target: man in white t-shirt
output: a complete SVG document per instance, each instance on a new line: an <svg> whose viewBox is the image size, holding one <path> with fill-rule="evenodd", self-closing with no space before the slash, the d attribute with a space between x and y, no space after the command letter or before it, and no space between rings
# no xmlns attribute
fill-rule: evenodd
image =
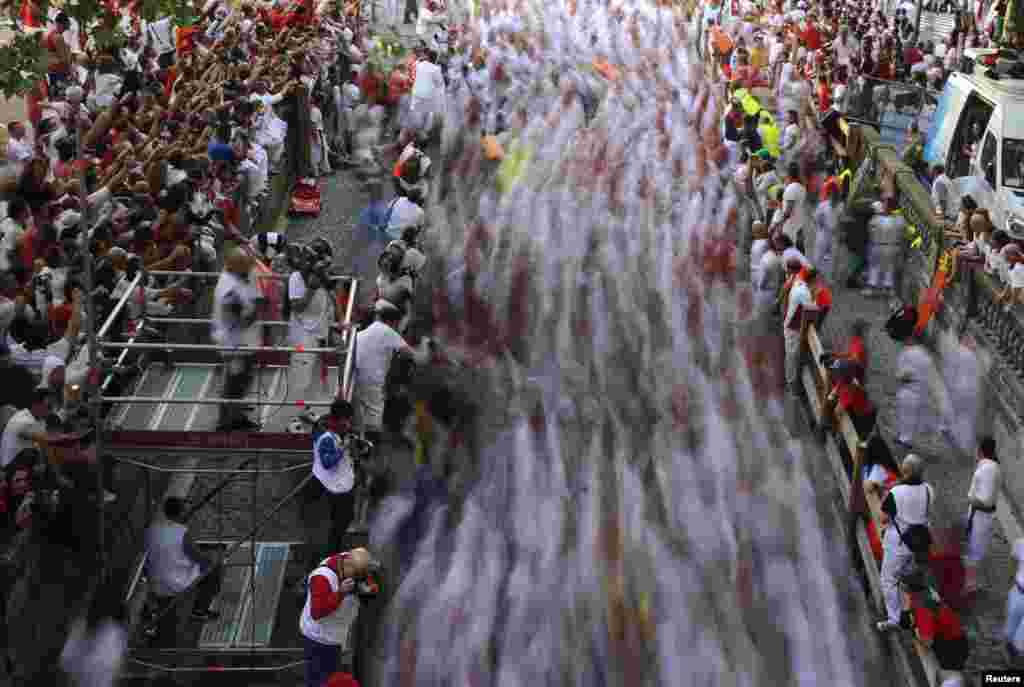
<svg viewBox="0 0 1024 687"><path fill-rule="evenodd" d="M964 559L966 576L965 593L972 593L978 590L977 571L978 567L985 559L991 542L996 508L1002 485L1002 473L996 453L996 444L994 438L986 437L980 442L976 457L976 469L973 475L968 494L969 507L967 517L967 544Z"/></svg>
<svg viewBox="0 0 1024 687"><path fill-rule="evenodd" d="M881 523L884 527L883 540L883 557L880 574L886 610L886 618L875 625L878 630L884 632L898 629L903 605L903 596L900 590L899 580L911 572L915 565L915 553L908 547L906 535L912 526L929 525L930 515L934 508L934 496L932 487L923 480L923 461L916 454L908 454L901 465L903 481L890 490L882 505Z"/></svg>
<svg viewBox="0 0 1024 687"><path fill-rule="evenodd" d="M355 392L353 398L358 420L363 430L369 432L380 432L382 428L385 400L385 385L389 369L396 354L408 355L421 364L429 358L429 339L424 339L419 350L412 348L397 331L402 311L386 301L380 300L375 304L376 322L356 335L355 372Z"/></svg>
<svg viewBox="0 0 1024 687"><path fill-rule="evenodd" d="M8 126L9 141L7 147L7 158L8 162L15 163L25 162L33 157L34 153L32 141L27 137L24 125L19 122L12 122Z"/></svg>
<svg viewBox="0 0 1024 687"><path fill-rule="evenodd" d="M45 420L49 413L49 392L44 389L37 389L32 396L32 401L29 407L19 411L12 416L4 428L0 445L0 467L7 468L21 451L34 448L37 444L43 447L47 445L53 437L46 431Z"/></svg>
<svg viewBox="0 0 1024 687"><path fill-rule="evenodd" d="M314 273L295 270L289 277L288 290L291 312L289 323L289 345L311 349L326 346L328 342L329 328L334 319L332 299L327 289L328 285L320 282L320 276ZM323 356L317 353L294 352L291 359L289 389L290 395L294 400L313 400L317 393L314 383L318 379Z"/></svg>
<svg viewBox="0 0 1024 687"><path fill-rule="evenodd" d="M799 182L799 167L794 163L790 163L788 168L786 184L782 199L783 203L780 213L772 229L777 230L779 229L796 244L801 244L803 231L807 220L806 200L807 194L805 187Z"/></svg>

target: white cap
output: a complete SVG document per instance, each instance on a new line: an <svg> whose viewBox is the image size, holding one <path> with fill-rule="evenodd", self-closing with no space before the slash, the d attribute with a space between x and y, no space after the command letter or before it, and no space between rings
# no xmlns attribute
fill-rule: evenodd
<svg viewBox="0 0 1024 687"><path fill-rule="evenodd" d="M374 311L377 313L393 312L397 314L402 311L394 304L389 301L382 299L378 299L374 305Z"/></svg>

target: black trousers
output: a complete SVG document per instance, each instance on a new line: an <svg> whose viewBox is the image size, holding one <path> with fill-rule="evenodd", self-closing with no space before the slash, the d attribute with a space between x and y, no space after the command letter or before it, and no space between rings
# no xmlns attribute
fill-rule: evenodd
<svg viewBox="0 0 1024 687"><path fill-rule="evenodd" d="M255 356L242 354L225 358L225 379L222 394L225 399L243 399L250 386L255 364ZM244 417L245 413L241 405L233 404L226 404L221 406L220 413L220 420L221 424L232 422Z"/></svg>
<svg viewBox="0 0 1024 687"><path fill-rule="evenodd" d="M196 587L196 595L194 600L193 609L198 612L208 611L213 601L220 592L223 581L224 571L223 565L214 567L212 561L203 558L200 562L202 574L207 575L199 581Z"/></svg>
<svg viewBox="0 0 1024 687"><path fill-rule="evenodd" d="M355 515L355 504L354 489L344 494L332 494L314 476L305 486L300 496L307 543L307 558L306 573L311 572L321 560L332 554L345 550L345 535Z"/></svg>

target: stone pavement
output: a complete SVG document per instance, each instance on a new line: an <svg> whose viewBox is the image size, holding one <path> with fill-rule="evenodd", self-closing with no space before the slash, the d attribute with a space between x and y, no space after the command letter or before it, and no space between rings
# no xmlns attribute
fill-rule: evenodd
<svg viewBox="0 0 1024 687"><path fill-rule="evenodd" d="M837 272L833 285L834 306L825 323L822 337L826 350L842 346L855 319L862 316L870 325L867 344L870 357L866 380L869 396L878 408L880 430L899 461L907 453L895 443L897 417L894 406L898 385L892 373L900 346L885 333L883 327L891 306L887 299L864 297L859 290L845 289L846 252L838 244L835 248ZM967 670L974 672L986 668L1006 667L1002 635L1005 613L1006 596L1011 586L1015 569L1006 535L997 519L988 558L979 570L979 583L984 586L966 618L975 634ZM934 529L950 528L967 513L967 493L975 466L973 458L961 457L933 427L917 439L914 451L926 460L926 480L934 486L936 498L933 503L932 522ZM934 417L939 417L933 400L930 409Z"/></svg>

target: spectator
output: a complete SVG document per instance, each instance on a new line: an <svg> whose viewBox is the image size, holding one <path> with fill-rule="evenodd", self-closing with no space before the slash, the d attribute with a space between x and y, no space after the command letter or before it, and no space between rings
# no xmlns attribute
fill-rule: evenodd
<svg viewBox="0 0 1024 687"><path fill-rule="evenodd" d="M902 604L899 581L914 570L916 556L921 556L920 545L916 543L914 533L921 527L927 527L929 523L933 488L923 481L923 462L917 455L909 454L902 463L903 482L892 488L882 505L881 523L885 529L883 537L883 559L881 569L881 583L888 617L877 623L877 630L884 632L899 629Z"/></svg>
<svg viewBox="0 0 1024 687"><path fill-rule="evenodd" d="M419 363L425 362L429 355L429 339L424 339L418 350L411 347L397 331L401 318L401 311L392 304L385 301L378 301L375 305L376 321L356 336L356 383L354 402L361 430L368 433L379 433L382 427L385 398L385 386L390 366L396 353L409 356Z"/></svg>
<svg viewBox="0 0 1024 687"><path fill-rule="evenodd" d="M28 139L24 125L20 122L10 122L7 127L8 131L8 141L6 154L8 162L15 163L25 162L34 156L34 146L31 140Z"/></svg>
<svg viewBox="0 0 1024 687"><path fill-rule="evenodd" d="M13 415L4 427L0 447L0 467L7 468L20 452L38 446L45 448L52 442L66 440L66 436L47 431L45 422L50 413L51 393L45 389L36 389L31 396L29 405Z"/></svg>
<svg viewBox="0 0 1024 687"><path fill-rule="evenodd" d="M937 164L932 167L932 186L931 193L933 208L939 220L945 220L951 217L952 210L951 203L951 181L945 172L945 166L941 164Z"/></svg>
<svg viewBox="0 0 1024 687"><path fill-rule="evenodd" d="M150 526L146 533L147 558L147 570L155 595L169 604L173 598L195 587L195 597L191 618L205 622L219 617L219 613L210 608L219 593L223 577L223 567L215 564L199 552L189 534L185 519L185 501L177 497L170 497L163 503L163 517Z"/></svg>

